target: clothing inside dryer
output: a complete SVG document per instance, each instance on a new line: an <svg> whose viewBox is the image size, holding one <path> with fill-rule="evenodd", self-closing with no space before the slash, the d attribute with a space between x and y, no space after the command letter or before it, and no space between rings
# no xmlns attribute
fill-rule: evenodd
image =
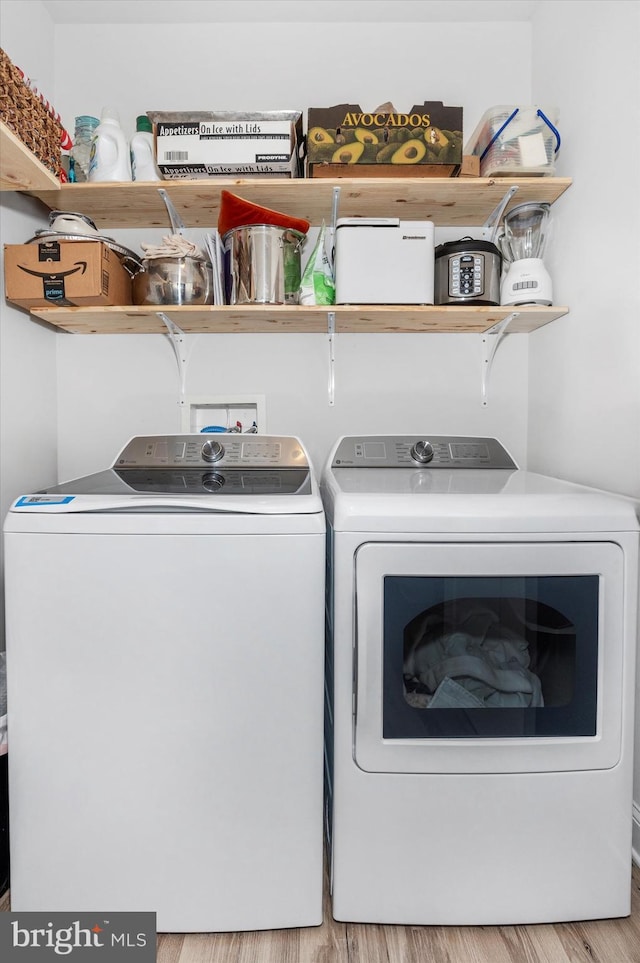
<svg viewBox="0 0 640 963"><path fill-rule="evenodd" d="M565 705L571 701L575 674L575 627L557 610L532 599L496 598L479 597L448 600L431 607L410 621L404 632L404 671L405 697L410 705L420 708L501 707Z"/></svg>

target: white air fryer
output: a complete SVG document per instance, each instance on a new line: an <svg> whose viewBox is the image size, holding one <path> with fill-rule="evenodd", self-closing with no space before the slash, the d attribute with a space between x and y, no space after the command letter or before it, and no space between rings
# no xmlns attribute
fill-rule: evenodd
<svg viewBox="0 0 640 963"><path fill-rule="evenodd" d="M542 202L530 202L515 207L504 217L504 234L501 239L503 254L509 265L508 269L501 282L501 305L549 305L553 303L552 281L542 259L548 235L550 204Z"/></svg>

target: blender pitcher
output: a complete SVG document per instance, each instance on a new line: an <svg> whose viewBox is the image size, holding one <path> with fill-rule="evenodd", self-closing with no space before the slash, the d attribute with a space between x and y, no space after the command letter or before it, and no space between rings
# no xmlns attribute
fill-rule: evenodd
<svg viewBox="0 0 640 963"><path fill-rule="evenodd" d="M502 252L509 265L508 269L501 283L501 305L552 305L552 282L542 259L548 235L550 205L545 202L529 202L513 208L504 218L504 234L501 239Z"/></svg>

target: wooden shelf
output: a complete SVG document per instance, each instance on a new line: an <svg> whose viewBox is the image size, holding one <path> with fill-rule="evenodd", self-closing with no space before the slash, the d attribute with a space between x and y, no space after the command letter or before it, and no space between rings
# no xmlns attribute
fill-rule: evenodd
<svg viewBox="0 0 640 963"><path fill-rule="evenodd" d="M60 182L33 154L8 127L4 122L0 120L0 156L1 160L0 177L0 191L27 191L31 192L46 191L52 198L56 196L60 188ZM57 207L57 202L53 202L50 209Z"/></svg>
<svg viewBox="0 0 640 963"><path fill-rule="evenodd" d="M33 187L28 190L51 209L80 211L93 219L100 230L151 227L168 228L170 224L165 205L157 190L159 186L166 190L186 226L207 229L217 227L221 189L227 189L254 203L307 219L314 225L330 221L334 187L340 187L339 216L395 217L418 220L432 219L437 226L482 225L514 183L519 186L508 208L530 200L555 202L571 184L571 178L532 177L526 178L441 178L363 179L351 178L323 179L304 178L296 179L268 178L243 180L217 177L206 180L144 182L64 184L54 191Z"/></svg>
<svg viewBox="0 0 640 963"><path fill-rule="evenodd" d="M513 184L519 186L508 208L531 200L553 203L571 186L571 178L534 177L514 178L437 177L369 178L256 178L252 179L218 178L183 181L62 184L41 165L11 131L0 121L0 146L2 150L2 189L21 190L39 199L50 209L79 211L91 217L101 231L147 227L170 228L168 213L157 188L165 189L186 227L208 230L217 226L222 188L237 193L247 200L318 224L331 219L335 188L340 188L339 216L396 217L409 220L431 220L438 226L467 226L483 224ZM164 307L164 314L185 333L328 333L330 311L333 315L335 333L485 333L515 311L509 307L415 306L348 305L328 308L267 305ZM31 314L59 331L88 334L164 333L168 330L158 314L161 309L137 306L80 308L50 307L32 310ZM509 325L509 331L528 333L568 313L566 307L523 307Z"/></svg>
<svg viewBox="0 0 640 963"><path fill-rule="evenodd" d="M75 308L58 307L33 309L32 315L63 331L82 334L141 334L166 333L166 326L158 315L160 310L184 333L327 333L329 312L335 313L335 332L340 333L483 333L516 311L518 315L509 325L509 332L528 333L568 313L567 307L456 307L399 305L387 306L337 305L331 308L266 305L197 307L196 306L153 308L139 306Z"/></svg>

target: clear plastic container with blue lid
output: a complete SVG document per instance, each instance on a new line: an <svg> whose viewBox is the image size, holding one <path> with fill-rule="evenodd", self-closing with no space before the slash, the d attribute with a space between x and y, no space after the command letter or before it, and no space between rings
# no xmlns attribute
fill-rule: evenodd
<svg viewBox="0 0 640 963"><path fill-rule="evenodd" d="M524 106L495 106L485 112L464 149L464 154L480 156L480 177L516 176L554 176L555 164L561 141L557 126L558 108L544 108L536 105Z"/></svg>

